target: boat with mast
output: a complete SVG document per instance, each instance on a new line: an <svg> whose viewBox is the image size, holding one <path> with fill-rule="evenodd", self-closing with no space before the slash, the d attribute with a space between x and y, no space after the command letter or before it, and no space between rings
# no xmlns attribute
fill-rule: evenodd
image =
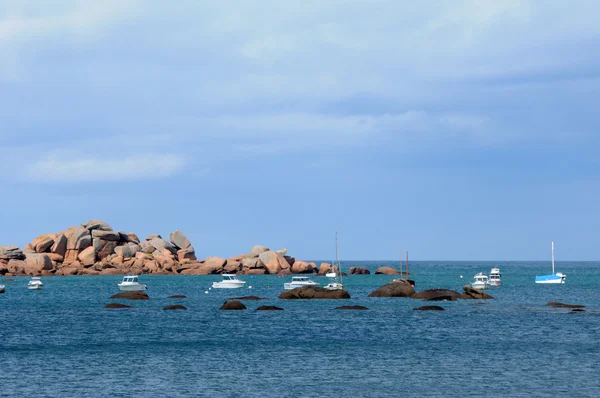
<svg viewBox="0 0 600 398"><path fill-rule="evenodd" d="M415 281L411 279L408 278L410 278L409 267L408 255L408 251L406 251L405 270L404 272L402 262L402 258L401 256L400 263L400 275L404 277L400 279L404 279L407 281L414 287L415 285Z"/></svg>
<svg viewBox="0 0 600 398"><path fill-rule="evenodd" d="M335 281L331 282L325 286L326 289L333 290L343 290L344 287L342 281L342 273L339 261L338 238L338 234L336 231L336 255L335 268L337 268L335 271L336 275L335 277Z"/></svg>
<svg viewBox="0 0 600 398"><path fill-rule="evenodd" d="M546 275L536 276L535 283L540 284L564 284L566 281L566 275L559 272L555 273L555 260L554 243L552 240L552 274Z"/></svg>

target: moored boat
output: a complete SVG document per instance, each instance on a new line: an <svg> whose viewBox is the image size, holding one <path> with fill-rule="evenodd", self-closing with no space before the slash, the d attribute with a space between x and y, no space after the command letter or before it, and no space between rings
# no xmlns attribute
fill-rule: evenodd
<svg viewBox="0 0 600 398"><path fill-rule="evenodd" d="M554 257L555 259L554 246L554 242L552 242L552 274L546 275L536 276L535 281L536 284L564 284L566 281L566 275L562 273L558 272L555 273L555 264Z"/></svg>
<svg viewBox="0 0 600 398"><path fill-rule="evenodd" d="M0 293L4 293L5 291L5 286L2 284L0 284Z"/></svg>
<svg viewBox="0 0 600 398"><path fill-rule="evenodd" d="M127 275L123 277L123 281L117 285L121 291L143 291L147 289L147 285L139 283L137 275Z"/></svg>
<svg viewBox="0 0 600 398"><path fill-rule="evenodd" d="M502 284L501 277L501 273L499 268L495 267L491 269L489 277L489 282L490 286L499 286Z"/></svg>
<svg viewBox="0 0 600 398"><path fill-rule="evenodd" d="M309 279L308 277L304 276L293 276L291 282L284 283L284 289L289 290L300 287L309 286L319 286L319 284Z"/></svg>
<svg viewBox="0 0 600 398"><path fill-rule="evenodd" d="M27 286L28 290L42 290L44 285L40 277L32 277Z"/></svg>
<svg viewBox="0 0 600 398"><path fill-rule="evenodd" d="M222 274L223 280L218 282L213 282L212 287L213 288L242 288L246 283L245 281L239 280L235 274Z"/></svg>
<svg viewBox="0 0 600 398"><path fill-rule="evenodd" d="M471 287L482 290L484 289L488 289L489 287L489 283L488 276L480 272L474 276L474 282L471 283Z"/></svg>

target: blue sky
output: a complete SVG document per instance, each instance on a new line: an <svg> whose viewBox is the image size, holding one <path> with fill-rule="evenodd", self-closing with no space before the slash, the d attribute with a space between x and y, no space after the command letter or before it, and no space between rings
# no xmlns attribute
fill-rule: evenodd
<svg viewBox="0 0 600 398"><path fill-rule="evenodd" d="M551 240L556 240L557 260L599 260L600 120L600 5L594 1L429 1L422 4L384 0L278 1L237 1L224 4L182 0L174 7L158 1L39 1L3 0L0 4L0 170L0 244L24 245L41 233L56 232L96 217L119 229L145 235L179 229L188 235L199 256L243 254L255 244L287 249L301 259L332 259L335 231L339 231L341 260L396 259L406 249L414 260L548 260Z"/></svg>

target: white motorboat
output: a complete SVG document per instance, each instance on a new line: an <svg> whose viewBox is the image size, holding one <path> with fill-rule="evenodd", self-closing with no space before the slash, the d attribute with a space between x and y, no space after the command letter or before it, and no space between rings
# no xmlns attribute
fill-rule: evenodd
<svg viewBox="0 0 600 398"><path fill-rule="evenodd" d="M326 273L325 276L329 278L336 278L338 275L338 273L334 271L330 271Z"/></svg>
<svg viewBox="0 0 600 398"><path fill-rule="evenodd" d="M540 284L564 284L566 281L566 275L559 272L555 273L555 267L554 260L555 256L554 249L554 242L552 242L552 274L548 275L536 276L535 283Z"/></svg>
<svg viewBox="0 0 600 398"><path fill-rule="evenodd" d="M319 284L309 279L308 277L304 276L293 276L291 282L285 283L284 284L284 289L289 290L300 287L309 286L319 286Z"/></svg>
<svg viewBox="0 0 600 398"><path fill-rule="evenodd" d="M2 284L0 284L0 293L4 293L5 291L5 286Z"/></svg>
<svg viewBox="0 0 600 398"><path fill-rule="evenodd" d="M43 283L40 277L32 277L30 281L28 283L27 288L30 290L42 290L43 288Z"/></svg>
<svg viewBox="0 0 600 398"><path fill-rule="evenodd" d="M235 274L222 274L223 280L219 282L213 282L212 287L213 288L242 288L246 283L245 281L239 280Z"/></svg>
<svg viewBox="0 0 600 398"><path fill-rule="evenodd" d="M329 283L324 287L329 290L343 290L344 288L342 281L342 274L339 262L338 240L338 236L336 231L336 267L332 269L335 271L326 274L327 277L332 277L336 279L332 282ZM331 276L329 275L334 274Z"/></svg>
<svg viewBox="0 0 600 398"><path fill-rule="evenodd" d="M500 286L502 282L501 280L501 276L500 269L496 267L495 267L491 269L489 277L489 282L490 286Z"/></svg>
<svg viewBox="0 0 600 398"><path fill-rule="evenodd" d="M471 283L471 287L482 290L484 289L488 289L489 287L489 283L488 276L480 272L474 276L474 282Z"/></svg>
<svg viewBox="0 0 600 398"><path fill-rule="evenodd" d="M142 291L147 289L147 286L138 282L138 276L136 275L126 275L125 277L124 275L122 282L118 284L119 289L122 291Z"/></svg>

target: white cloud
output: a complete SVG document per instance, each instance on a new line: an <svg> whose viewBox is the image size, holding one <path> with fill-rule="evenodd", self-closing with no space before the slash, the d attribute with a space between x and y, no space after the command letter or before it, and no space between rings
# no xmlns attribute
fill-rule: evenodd
<svg viewBox="0 0 600 398"><path fill-rule="evenodd" d="M39 182L66 183L96 181L117 181L140 180L150 180L170 177L183 169L185 162L183 156L172 154L149 153L132 155L127 155L121 158L110 157L76 155L69 153L54 153L26 167L25 178L29 180Z"/></svg>

